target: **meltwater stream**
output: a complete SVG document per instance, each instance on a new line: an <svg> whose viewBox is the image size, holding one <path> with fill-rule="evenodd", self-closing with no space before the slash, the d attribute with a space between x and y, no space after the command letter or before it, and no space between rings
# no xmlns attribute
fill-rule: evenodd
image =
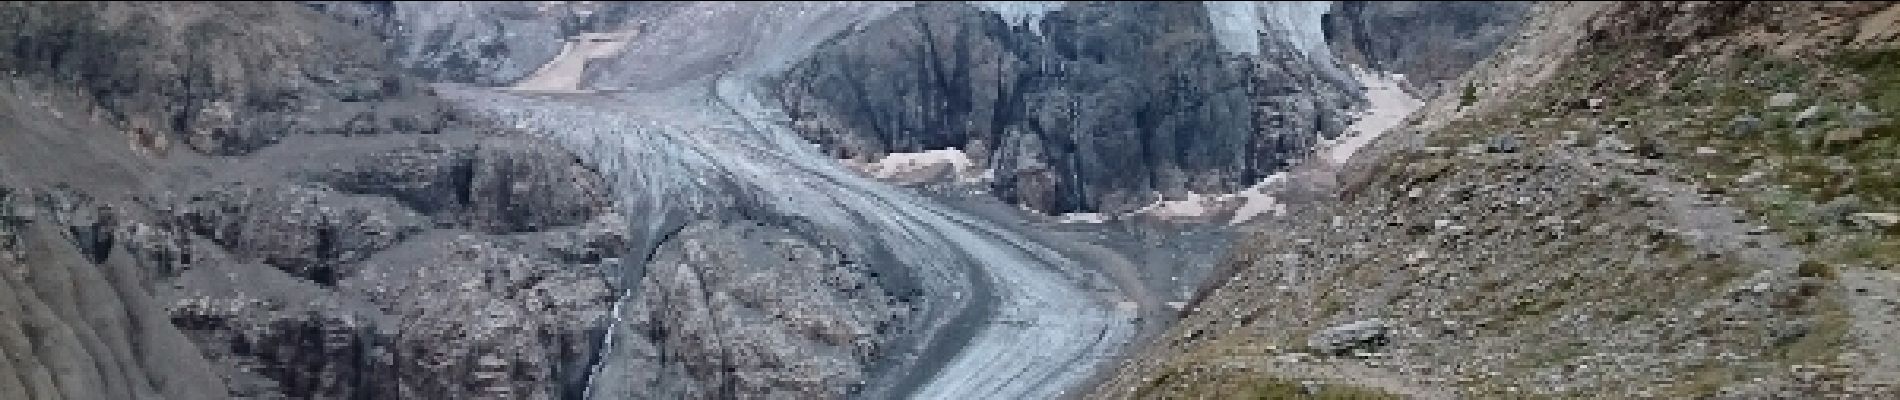
<svg viewBox="0 0 1900 400"><path fill-rule="evenodd" d="M1053 249L1062 244L1038 242L1042 238L947 207L913 192L867 178L829 158L790 131L780 109L760 99L761 81L795 62L821 40L879 13L851 3L798 3L753 8L714 4L684 11L671 20L654 22L616 61L590 64L610 69L589 74L622 78L615 93L526 93L474 88L443 88L444 94L508 125L554 138L609 178L634 226L637 256L657 245L669 231L692 219L739 214L804 220L890 256L926 295L909 331L921 333L888 352L902 355L882 367L878 379L868 383L864 398L1055 398L1082 382L1125 349L1134 332L1134 315L1117 311L1114 286ZM605 378L589 382L589 398L613 398L637 394L639 389ZM633 339L625 328L613 327L598 370L613 370L618 360L613 341ZM622 282L637 281L640 260L631 261ZM665 56L688 46L696 52L688 56ZM727 29L723 36L694 32ZM642 294L629 291L621 303Z"/></svg>

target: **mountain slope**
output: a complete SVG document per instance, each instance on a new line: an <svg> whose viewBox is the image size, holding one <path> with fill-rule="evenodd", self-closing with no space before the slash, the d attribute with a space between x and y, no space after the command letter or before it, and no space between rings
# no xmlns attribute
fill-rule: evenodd
<svg viewBox="0 0 1900 400"><path fill-rule="evenodd" d="M1895 209L1887 193L1894 105L1886 89L1894 77L1894 3L1617 3L1541 4L1518 38L1428 103L1399 131L1385 135L1342 170L1342 188L1334 200L1300 204L1271 231L1237 245L1230 277L1202 295L1184 321L1095 393L1113 398L1300 392L1301 381L1330 382L1324 391L1439 397L1641 396L1751 398L1790 394L1893 397L1893 306L1892 235L1881 220Z"/></svg>

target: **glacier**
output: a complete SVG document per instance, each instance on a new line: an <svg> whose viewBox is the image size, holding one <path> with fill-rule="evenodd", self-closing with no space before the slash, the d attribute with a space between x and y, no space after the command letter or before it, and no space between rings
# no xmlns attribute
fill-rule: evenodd
<svg viewBox="0 0 1900 400"><path fill-rule="evenodd" d="M1331 1L1245 1L1239 2L1217 1L1205 1L1205 6L1216 35L1216 42L1226 51L1251 55L1260 55L1262 46L1260 34L1277 31L1284 32L1283 36L1298 50L1312 60L1331 60L1330 51L1327 47L1321 21L1322 17L1332 9Z"/></svg>
<svg viewBox="0 0 1900 400"><path fill-rule="evenodd" d="M578 89L615 88L611 93L576 90L540 92L445 86L439 91L489 117L549 137L580 155L610 180L625 211L635 223L636 254L645 254L686 221L740 212L800 220L889 252L928 295L914 332L927 332L898 353L911 353L889 369L864 397L965 398L1053 398L1080 384L1125 349L1135 333L1134 316L1123 309L1130 299L1116 295L1116 283L1082 271L1083 263L1056 250L1062 244L940 204L915 192L874 180L821 153L789 129L783 110L764 100L761 82L783 71L830 35L905 6L901 4L838 2L747 4L715 2L693 4L615 46L610 56L598 51L574 51L550 63L576 63L567 57L603 58L589 63ZM641 391L618 377L628 367L611 346L639 334L614 326L587 392L588 398L618 398ZM629 264L620 275L622 282L636 282L641 268ZM987 324L986 320L1029 321L1025 324ZM641 295L627 291L621 303Z"/></svg>

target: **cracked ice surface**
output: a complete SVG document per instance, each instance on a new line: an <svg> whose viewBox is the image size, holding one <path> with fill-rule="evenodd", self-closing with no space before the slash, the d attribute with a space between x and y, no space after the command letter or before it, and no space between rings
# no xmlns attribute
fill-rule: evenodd
<svg viewBox="0 0 1900 400"><path fill-rule="evenodd" d="M1203 1L1218 46L1225 51L1259 57L1268 46L1290 46L1316 68L1325 80L1343 85L1351 82L1352 78L1335 61L1326 42L1322 22L1323 18L1332 8L1331 1Z"/></svg>
<svg viewBox="0 0 1900 400"><path fill-rule="evenodd" d="M1131 316L1114 311L1118 300L1094 292L1064 274L1081 266L1026 235L851 171L813 148L785 127L782 110L759 100L759 80L780 73L828 36L898 7L886 4L817 2L763 4L697 3L649 26L601 71L588 71L589 83L630 89L617 95L534 96L471 89L443 91L495 118L550 137L579 154L609 178L637 226L636 239L648 250L685 220L735 212L797 218L888 252L927 294L913 331L928 332L913 345L893 349L920 356L899 358L865 396L884 399L908 393L917 398L1053 398L1081 382L1113 356L1121 354L1134 331ZM603 398L639 391L608 376L590 386L590 396ZM609 348L600 371L613 371L625 363ZM984 324L984 320L1029 321L1025 324ZM633 335L617 327L609 335Z"/></svg>
<svg viewBox="0 0 1900 400"><path fill-rule="evenodd" d="M785 150L814 168L832 172L852 185L881 192L896 200L872 205L889 208L885 213L915 216L921 225L907 228L934 231L978 266L979 282L986 281L996 302L990 320L1031 321L1026 325L985 324L953 360L914 393L916 398L935 399L1004 398L1054 398L1088 377L1099 364L1122 351L1133 332L1132 319L1114 312L1112 299L1100 298L1059 273L1075 264L1028 237L939 205L931 201L844 171L839 164L800 141L785 125L762 124L755 127L790 144ZM734 80L721 80L720 92L747 121L772 121L768 115L780 111L758 102L746 83Z"/></svg>
<svg viewBox="0 0 1900 400"><path fill-rule="evenodd" d="M1026 26L1039 33L1041 19L1047 14L1063 7L1064 2L1050 1L968 1L973 5L997 13L1007 22L1013 25Z"/></svg>
<svg viewBox="0 0 1900 400"><path fill-rule="evenodd" d="M1330 58L1320 20L1331 8L1331 1L1263 1L1259 2L1237 1L1208 1L1204 3L1215 31L1217 44L1224 50L1258 56L1262 45L1260 34L1272 30L1286 31L1291 44L1310 59L1321 60Z"/></svg>

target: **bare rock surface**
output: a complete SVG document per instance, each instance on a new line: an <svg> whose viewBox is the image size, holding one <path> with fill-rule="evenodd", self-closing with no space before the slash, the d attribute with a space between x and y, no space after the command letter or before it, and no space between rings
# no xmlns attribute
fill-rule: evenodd
<svg viewBox="0 0 1900 400"><path fill-rule="evenodd" d="M622 311L628 335L646 337L622 342L632 357L641 360L603 373L610 384L601 390L628 385L639 398L848 398L862 388L909 310L899 295L884 287L869 267L844 255L830 243L814 242L782 228L750 221L720 222L705 221L688 225L656 250L636 291L637 298Z"/></svg>
<svg viewBox="0 0 1900 400"><path fill-rule="evenodd" d="M0 398L575 398L584 393L617 290L612 276L627 253L627 222L604 195L601 178L559 147L461 114L387 58L374 36L300 5L281 3L16 3L0 4L0 59L0 186L0 363Z"/></svg>
<svg viewBox="0 0 1900 400"><path fill-rule="evenodd" d="M593 217L606 204L605 190L584 166L574 162L571 155L530 140L514 139L496 139L466 145L454 146L428 142L367 156L345 169L323 173L318 179L347 192L394 197L412 208L452 224L482 231L500 233L533 231L549 227L577 224ZM546 167L566 163L563 167Z"/></svg>
<svg viewBox="0 0 1900 400"><path fill-rule="evenodd" d="M385 198L351 198L325 188L285 186L269 188L234 187L191 196L176 212L182 226L200 236L210 238L235 255L275 266L293 275L328 285L354 272L337 268L358 262L422 230L422 217Z"/></svg>
<svg viewBox="0 0 1900 400"><path fill-rule="evenodd" d="M995 13L967 4L935 3L904 9L826 44L786 74L778 91L796 130L835 157L870 162L888 155L958 147L994 177L987 185L999 198L1049 213L1129 211L1166 196L1188 193L1230 193L1253 184L1310 149L1320 139L1339 135L1346 124L1345 110L1357 104L1359 88L1326 74L1334 60L1310 56L1281 34L1259 34L1266 50L1246 55L1222 49L1206 8L1199 3L1079 3L1044 13L1033 28L1011 24Z"/></svg>
<svg viewBox="0 0 1900 400"><path fill-rule="evenodd" d="M1426 1L1341 1L1326 18L1328 45L1342 61L1376 70L1404 75L1409 89L1420 97L1432 97L1447 90L1444 85L1457 78L1519 32L1518 27L1532 6L1530 2L1496 1L1490 2Z"/></svg>

